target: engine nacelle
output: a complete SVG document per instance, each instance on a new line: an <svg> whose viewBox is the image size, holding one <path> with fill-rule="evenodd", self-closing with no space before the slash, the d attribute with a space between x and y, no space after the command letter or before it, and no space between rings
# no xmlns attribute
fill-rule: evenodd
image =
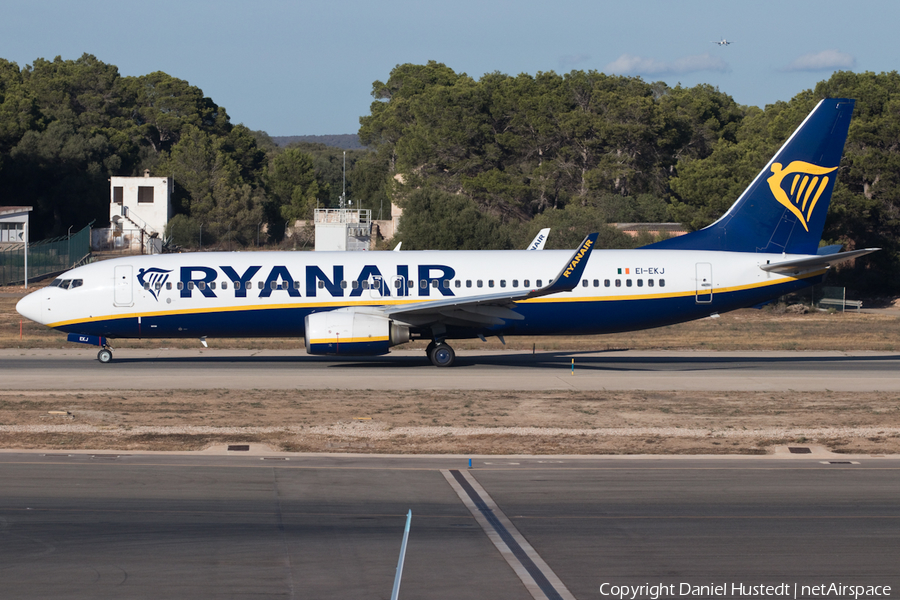
<svg viewBox="0 0 900 600"><path fill-rule="evenodd" d="M391 346L408 342L410 338L409 328L382 316L355 311L338 310L311 314L305 318L305 343L307 353L321 355L354 355L361 356L386 354Z"/></svg>

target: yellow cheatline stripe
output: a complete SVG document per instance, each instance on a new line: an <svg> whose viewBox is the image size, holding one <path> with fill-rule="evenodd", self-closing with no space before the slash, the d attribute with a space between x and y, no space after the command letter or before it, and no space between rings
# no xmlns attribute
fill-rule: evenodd
<svg viewBox="0 0 900 600"><path fill-rule="evenodd" d="M63 321L47 324L51 328L111 320L134 318L148 318L166 316L231 312L307 308L323 308L361 306L374 307L420 303L428 300L421 298L379 301L378 300L336 301L313 303L276 304L198 308L101 316ZM521 304L585 302L594 302L659 299L695 296L697 292L693 290L647 294L595 296L568 298L561 295L517 301ZM713 289L713 295L718 294L779 285L793 280L810 278L826 273L826 268L796 277L784 277L777 280Z"/></svg>
<svg viewBox="0 0 900 600"><path fill-rule="evenodd" d="M343 344L348 343L365 343L389 341L389 337L386 336L382 337L354 338L323 338L310 340L310 344L326 344L339 343Z"/></svg>
<svg viewBox="0 0 900 600"><path fill-rule="evenodd" d="M306 303L253 305L197 308L134 313L115 314L63 321L46 325L50 327L58 327L68 325L120 319L124 319L141 317L146 318L181 315L219 313L258 310L273 310L293 308L323 308L357 306L381 306L420 302L420 299L402 300L380 301L370 300L366 301Z"/></svg>

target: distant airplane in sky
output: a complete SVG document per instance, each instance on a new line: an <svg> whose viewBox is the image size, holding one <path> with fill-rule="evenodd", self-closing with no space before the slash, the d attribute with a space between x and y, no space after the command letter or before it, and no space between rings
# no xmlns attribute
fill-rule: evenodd
<svg viewBox="0 0 900 600"><path fill-rule="evenodd" d="M713 41L711 42L721 46L726 46L734 42L728 41L724 36L721 40L717 41Z"/></svg>

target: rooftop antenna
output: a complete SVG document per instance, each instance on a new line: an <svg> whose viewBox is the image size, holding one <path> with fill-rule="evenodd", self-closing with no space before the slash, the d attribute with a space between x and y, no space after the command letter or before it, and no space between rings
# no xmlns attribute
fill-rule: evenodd
<svg viewBox="0 0 900 600"><path fill-rule="evenodd" d="M342 181L342 193L340 199L339 205L341 209L346 209L346 151L343 151L343 158Z"/></svg>

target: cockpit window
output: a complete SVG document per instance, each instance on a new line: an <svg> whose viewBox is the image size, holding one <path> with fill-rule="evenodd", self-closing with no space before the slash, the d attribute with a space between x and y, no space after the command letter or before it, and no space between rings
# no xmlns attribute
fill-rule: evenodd
<svg viewBox="0 0 900 600"><path fill-rule="evenodd" d="M84 281L81 279L63 279L55 279L50 283L48 287L58 287L62 289L70 289L82 286Z"/></svg>

